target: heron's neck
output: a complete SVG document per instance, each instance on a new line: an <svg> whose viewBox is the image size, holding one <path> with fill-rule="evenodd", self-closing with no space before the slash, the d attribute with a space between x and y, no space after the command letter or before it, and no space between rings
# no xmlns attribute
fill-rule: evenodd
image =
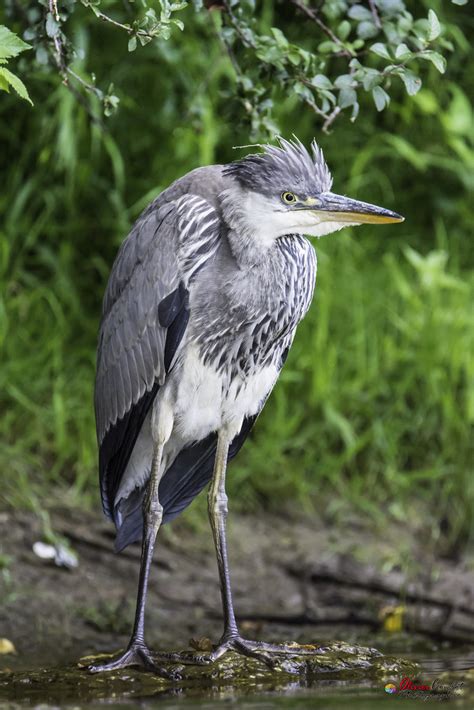
<svg viewBox="0 0 474 710"><path fill-rule="evenodd" d="M252 193L247 192L236 186L221 193L220 198L222 212L225 222L229 229L228 238L232 252L239 264L250 266L264 261L279 235L277 228L268 217L269 210L264 208L260 201L253 200Z"/></svg>

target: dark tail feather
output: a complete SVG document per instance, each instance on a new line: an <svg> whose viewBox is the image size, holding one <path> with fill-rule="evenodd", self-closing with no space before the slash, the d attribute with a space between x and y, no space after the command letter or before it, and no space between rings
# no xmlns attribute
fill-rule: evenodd
<svg viewBox="0 0 474 710"><path fill-rule="evenodd" d="M217 438L217 434L211 434L205 439L182 450L163 477L159 487L159 496L163 509L163 523L169 522L179 515L201 491L211 479L213 469ZM117 527L117 534L115 544L115 549L118 553L128 545L141 539L143 530L143 502L146 490L145 486L135 489L125 500L121 500L116 508L115 515ZM246 419L239 434L234 438L229 449L229 460L233 458L241 448L256 419L256 415Z"/></svg>
<svg viewBox="0 0 474 710"><path fill-rule="evenodd" d="M141 539L143 524L143 504L146 491L146 485L141 488L136 488L126 499L122 499L115 510L115 520L117 528L117 533L114 548L116 552L120 552L130 544Z"/></svg>

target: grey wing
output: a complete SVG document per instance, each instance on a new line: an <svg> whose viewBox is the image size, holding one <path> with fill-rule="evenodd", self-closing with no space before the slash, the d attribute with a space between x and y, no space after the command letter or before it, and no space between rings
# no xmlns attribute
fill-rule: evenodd
<svg viewBox="0 0 474 710"><path fill-rule="evenodd" d="M99 335L95 395L96 424L99 447L99 467L103 510L112 517L115 496L142 425L159 387L163 384L176 356L189 318L188 288L197 271L217 250L220 236L218 214L206 200L194 195L187 195L172 202L149 208L138 221L120 249L107 286Z"/></svg>

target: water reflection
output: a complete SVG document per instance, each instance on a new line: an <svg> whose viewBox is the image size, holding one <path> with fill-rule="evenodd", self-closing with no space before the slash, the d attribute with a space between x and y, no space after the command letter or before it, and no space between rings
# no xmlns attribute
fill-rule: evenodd
<svg viewBox="0 0 474 710"><path fill-rule="evenodd" d="M462 654L451 652L427 656L421 659L414 654L406 654L405 658L420 663L420 671L410 679L413 685L424 684L431 686L436 678L446 688L462 683L462 692L456 693L399 692L401 677L390 678L386 675L364 679L363 675L348 679L347 674L316 679L283 677L270 679L247 679L231 686L224 686L210 679L206 686L193 681L180 688L169 688L150 681L150 675L139 673L122 673L115 678L109 676L91 677L71 667L67 673L62 669L18 674L9 692L0 675L0 708L36 708L43 710L73 707L77 709L92 710L114 707L147 710L178 710L193 707L203 710L219 707L237 707L243 710L264 710L272 708L320 708L356 710L370 710L381 707L381 703L391 703L408 710L419 708L421 701L435 702L441 699L444 710L474 707L474 649L468 649ZM397 689L390 695L384 688L390 681ZM4 706L1 700L8 700Z"/></svg>

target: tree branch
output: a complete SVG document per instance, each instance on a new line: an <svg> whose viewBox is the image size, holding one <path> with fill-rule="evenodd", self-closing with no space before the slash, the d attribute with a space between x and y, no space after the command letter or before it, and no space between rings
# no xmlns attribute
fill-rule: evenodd
<svg viewBox="0 0 474 710"><path fill-rule="evenodd" d="M131 25L122 23L115 20L92 5L91 8L96 16L101 20L127 32L129 35L145 37L151 40L154 38L154 35L147 31L142 29L134 29Z"/></svg>
<svg viewBox="0 0 474 710"><path fill-rule="evenodd" d="M93 123L95 123L103 129L105 128L101 120L91 111L90 107L84 97L69 80L69 75L79 82L89 91L99 95L97 88L86 82L73 71L67 64L65 57L64 47L61 35L61 30L59 29L52 39L55 51L54 56L63 84L83 107L86 111ZM57 5L57 0L49 0L49 11L56 22L60 23L60 17Z"/></svg>
<svg viewBox="0 0 474 710"><path fill-rule="evenodd" d="M289 0L293 5L309 18L335 43L341 47L341 54L351 58L355 55L346 48L342 42L320 18L318 15L318 11L307 6L300 0Z"/></svg>
<svg viewBox="0 0 474 710"><path fill-rule="evenodd" d="M325 121L322 127L322 131L327 134L328 132L329 134L329 129L332 124L340 113L342 109L338 106L336 106L331 113L327 116Z"/></svg>
<svg viewBox="0 0 474 710"><path fill-rule="evenodd" d="M376 5L375 4L374 0L369 0L369 4L374 21L375 26L376 25L377 29L381 29L382 25L381 22Z"/></svg>
<svg viewBox="0 0 474 710"><path fill-rule="evenodd" d="M67 85L66 65L64 57L64 48L62 42L60 30L53 36L53 41L55 49L55 60L65 85ZM49 0L49 10L52 17L59 23L60 18L57 6L57 0Z"/></svg>
<svg viewBox="0 0 474 710"><path fill-rule="evenodd" d="M244 33L243 33L238 21L233 12L227 0L223 0L223 4L227 15L229 16L231 23L235 29L239 36L244 46L249 47L254 47L254 45Z"/></svg>

